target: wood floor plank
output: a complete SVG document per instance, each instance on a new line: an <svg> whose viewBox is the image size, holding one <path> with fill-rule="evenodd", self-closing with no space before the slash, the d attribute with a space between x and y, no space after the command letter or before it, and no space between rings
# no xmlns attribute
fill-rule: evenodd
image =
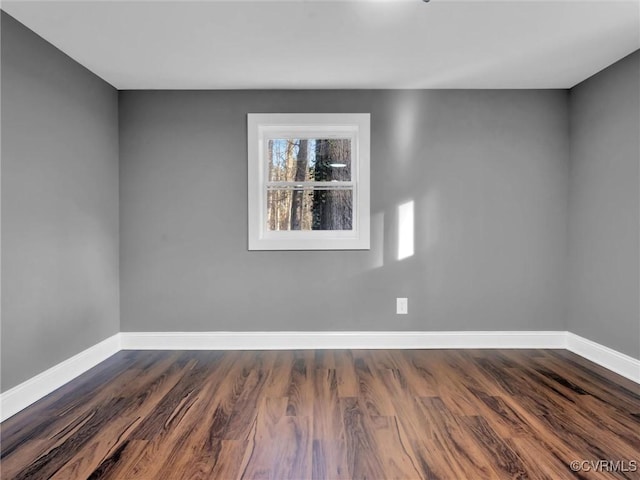
<svg viewBox="0 0 640 480"><path fill-rule="evenodd" d="M314 377L314 406L313 410L314 430L314 440L330 440L343 439L343 425L340 413L340 406L338 394L338 383L336 369L316 369Z"/></svg>
<svg viewBox="0 0 640 480"><path fill-rule="evenodd" d="M525 350L249 351L207 352L128 351L120 353L0 425L0 479L89 479L93 480L148 479L316 479L337 480L405 478L426 480L501 479L640 478L638 471L571 472L570 462L608 460L640 465L640 387L564 350Z"/></svg>
<svg viewBox="0 0 640 480"><path fill-rule="evenodd" d="M230 404L229 397L233 397L233 393L228 386L235 384L228 379L240 376L242 369L242 363L237 361L238 353L232 355L226 355L218 362L204 381L201 388L195 394L192 405L182 419L180 427L176 429L179 436L167 437L167 441L190 451L190 455L173 455L165 461L171 462L171 469L184 478L201 479L210 478L211 472L225 447L232 453L231 445L225 445L221 435L227 425L228 415L223 414L222 403Z"/></svg>
<svg viewBox="0 0 640 480"><path fill-rule="evenodd" d="M414 457L409 447L404 444L402 440L397 419L394 415L389 417L377 417L373 419L372 418L375 430L375 437L380 450L380 460L383 466L383 471L386 478L403 479L423 479L424 476Z"/></svg>
<svg viewBox="0 0 640 480"><path fill-rule="evenodd" d="M220 451L215 463L211 465L214 468L199 471L191 470L187 470L182 477L183 480L198 480L223 479L234 479L239 477L242 465L242 459L247 449L248 441L226 440L221 440L220 445Z"/></svg>
<svg viewBox="0 0 640 480"><path fill-rule="evenodd" d="M276 426L276 443L278 447L273 457L271 469L273 479L311 479L312 463L313 430L311 417L295 416L284 416Z"/></svg>
<svg viewBox="0 0 640 480"><path fill-rule="evenodd" d="M544 480L548 479L559 480L571 480L576 478L576 474L571 469L569 464L550 454L540 443L528 438L519 437L511 441L514 449L527 466L527 476L533 480Z"/></svg>
<svg viewBox="0 0 640 480"><path fill-rule="evenodd" d="M255 422L247 441L247 447L242 458L240 469L243 478L272 478L272 461L279 441L278 436L278 425L286 415L288 400L285 396L276 398L265 397L258 408Z"/></svg>
<svg viewBox="0 0 640 480"><path fill-rule="evenodd" d="M290 375L289 386L287 392L287 396L289 400L287 407L287 415L294 416L310 416L313 414L314 394L314 388L313 379L315 372L314 356L312 351L302 351L296 353Z"/></svg>
<svg viewBox="0 0 640 480"><path fill-rule="evenodd" d="M440 397L423 397L417 403L423 416L431 426L432 433L430 438L425 440L423 449L426 453L425 463L431 464L431 468L439 478L500 478L492 461L475 442L470 441L470 434L462 427L462 419L454 414Z"/></svg>
<svg viewBox="0 0 640 480"><path fill-rule="evenodd" d="M125 478L139 478L139 475L135 468L141 458L148 450L148 442L139 440L124 440L113 453L98 465L90 475L85 478L95 480Z"/></svg>
<svg viewBox="0 0 640 480"><path fill-rule="evenodd" d="M346 442L343 440L331 440L313 439L312 464L312 480L350 480L349 468L348 470L346 451Z"/></svg>
<svg viewBox="0 0 640 480"><path fill-rule="evenodd" d="M483 417L477 416L472 416L463 418L463 423L478 447L486 452L487 456L493 459L493 466L497 468L506 478L519 479L528 479L526 466L518 455L508 444L504 439L500 438Z"/></svg>
<svg viewBox="0 0 640 480"><path fill-rule="evenodd" d="M407 355L400 355L394 354L394 351L383 351L376 351L374 356L379 365L378 371L393 371L395 376L402 382L403 388L407 388L412 396L422 397L437 396L437 391L433 383L423 377L412 363L411 358Z"/></svg>
<svg viewBox="0 0 640 480"><path fill-rule="evenodd" d="M357 397L359 392L359 385L355 371L354 360L352 352L348 350L340 350L335 353L336 370L338 378L338 388L339 396L348 398Z"/></svg>
<svg viewBox="0 0 640 480"><path fill-rule="evenodd" d="M177 353L165 358L157 357L158 362L146 371L137 362L129 363L127 356L119 356L121 362L130 365L129 369L124 368L116 369L121 374L113 377L106 371L99 369L95 378L83 376L78 383L76 397L66 384L63 388L64 392L61 396L56 392L17 415L22 429L15 430L13 418L2 424L2 451L1 455L3 470L9 475L17 475L21 460L12 456L18 447L22 455L38 458L44 455L67 436L68 432L74 432L91 416L93 411L120 395L136 398L131 404L138 403L140 395L146 395L155 388L167 384L166 378L171 377L170 383L178 379L177 372L179 368ZM38 418L28 422L22 420L29 412ZM58 398L57 402L51 403L49 397ZM5 430L5 423L9 424Z"/></svg>
<svg viewBox="0 0 640 480"><path fill-rule="evenodd" d="M342 416L345 432L345 440L347 455L347 465L350 478L357 479L370 479L383 478L385 471L379 455L380 448L374 435L374 426L362 401L357 398L342 398L341 403Z"/></svg>
<svg viewBox="0 0 640 480"><path fill-rule="evenodd" d="M263 395L266 397L287 397L287 393L291 382L291 371L293 367L293 360L295 352L291 351L279 351L275 352L267 352L271 357L271 368L269 377L266 381Z"/></svg>
<svg viewBox="0 0 640 480"><path fill-rule="evenodd" d="M82 448L54 474L49 478L52 480L63 480L71 478L88 478L105 459L114 456L126 440L129 432L136 427L140 420L140 417L123 416L113 419L115 420L104 427L89 443Z"/></svg>
<svg viewBox="0 0 640 480"><path fill-rule="evenodd" d="M362 400L362 403L370 416L390 416L395 413L390 399L388 393L385 388L375 364L372 360L371 355L364 354L359 358L355 358L355 370L358 381L359 387L358 397Z"/></svg>

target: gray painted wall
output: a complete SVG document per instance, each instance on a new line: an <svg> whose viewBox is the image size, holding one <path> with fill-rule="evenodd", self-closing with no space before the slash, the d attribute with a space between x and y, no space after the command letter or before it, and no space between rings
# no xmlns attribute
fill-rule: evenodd
<svg viewBox="0 0 640 480"><path fill-rule="evenodd" d="M640 139L640 52L636 52L572 89L571 95L570 230L570 309L568 319L568 330L636 358L640 358L640 197L639 187Z"/></svg>
<svg viewBox="0 0 640 480"><path fill-rule="evenodd" d="M2 177L1 181L2 209L2 378L1 387L4 391L114 334L119 331L118 250L118 159L117 91L3 12L1 26L2 84Z"/></svg>
<svg viewBox="0 0 640 480"><path fill-rule="evenodd" d="M564 330L566 313L568 141L568 96L566 91L129 91L120 93L121 331L420 330ZM294 252L247 252L247 211L246 114L250 112L371 112L372 132L372 251ZM397 206L411 200L415 202L415 256L397 262ZM409 316L395 316L396 296L409 296Z"/></svg>

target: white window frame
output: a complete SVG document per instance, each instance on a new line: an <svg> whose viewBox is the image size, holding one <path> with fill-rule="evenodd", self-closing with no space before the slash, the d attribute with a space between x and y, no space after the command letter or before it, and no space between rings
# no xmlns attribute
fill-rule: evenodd
<svg viewBox="0 0 640 480"><path fill-rule="evenodd" d="M370 250L370 114L248 114L247 122L248 128L248 250ZM343 186L353 186L353 207L352 230L272 231L267 230L266 214L268 161L265 157L267 140L276 138L352 138L352 178L350 183L340 182ZM317 182L297 182L310 185Z"/></svg>

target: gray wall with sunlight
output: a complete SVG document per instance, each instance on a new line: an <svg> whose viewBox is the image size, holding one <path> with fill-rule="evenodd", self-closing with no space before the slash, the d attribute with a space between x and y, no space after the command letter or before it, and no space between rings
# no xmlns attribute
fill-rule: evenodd
<svg viewBox="0 0 640 480"><path fill-rule="evenodd" d="M120 93L121 213L121 331L436 330L564 330L567 254L568 116L567 91L126 91ZM371 177L372 247L370 251L247 251L247 139L246 117L248 112L371 112ZM408 200L415 202L415 255L397 261L397 208ZM395 297L409 297L409 315L395 315Z"/></svg>

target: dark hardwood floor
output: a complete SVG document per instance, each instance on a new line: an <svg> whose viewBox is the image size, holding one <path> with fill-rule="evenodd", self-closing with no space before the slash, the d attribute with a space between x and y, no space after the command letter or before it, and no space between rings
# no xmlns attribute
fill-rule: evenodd
<svg viewBox="0 0 640 480"><path fill-rule="evenodd" d="M1 424L1 479L289 479L554 479L640 478L640 390L637 385L564 350L434 350L420 351L351 350L340 351L199 352L123 351ZM620 461L604 467L581 463L582 471L572 472L571 461Z"/></svg>

